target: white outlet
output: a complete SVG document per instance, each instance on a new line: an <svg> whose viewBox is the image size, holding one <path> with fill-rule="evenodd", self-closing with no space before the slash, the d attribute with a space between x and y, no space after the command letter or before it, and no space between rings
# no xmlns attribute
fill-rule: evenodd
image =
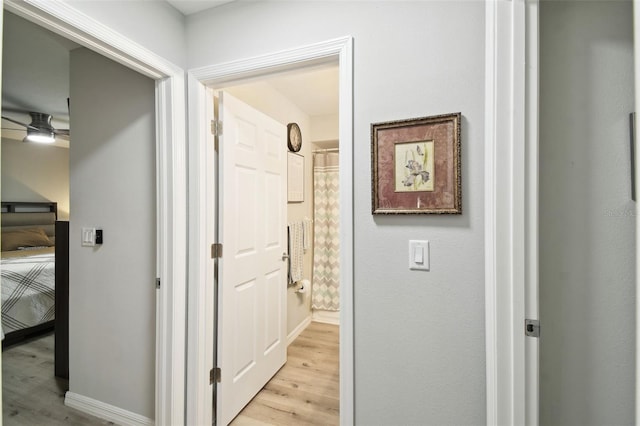
<svg viewBox="0 0 640 426"><path fill-rule="evenodd" d="M429 244L429 240L409 240L409 270L420 270L429 271L430 267Z"/></svg>

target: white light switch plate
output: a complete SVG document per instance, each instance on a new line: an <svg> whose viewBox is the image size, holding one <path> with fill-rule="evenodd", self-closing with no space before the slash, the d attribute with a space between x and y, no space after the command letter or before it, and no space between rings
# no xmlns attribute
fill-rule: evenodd
<svg viewBox="0 0 640 426"><path fill-rule="evenodd" d="M430 267L429 244L429 240L409 240L409 270L420 270L429 271Z"/></svg>
<svg viewBox="0 0 640 426"><path fill-rule="evenodd" d="M91 228L83 227L82 230L82 246L95 246L96 232L96 228Z"/></svg>

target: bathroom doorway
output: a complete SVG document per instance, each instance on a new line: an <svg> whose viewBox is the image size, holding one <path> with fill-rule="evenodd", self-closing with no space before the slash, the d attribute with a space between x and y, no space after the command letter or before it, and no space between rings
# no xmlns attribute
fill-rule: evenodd
<svg viewBox="0 0 640 426"><path fill-rule="evenodd" d="M353 115L352 104L353 100L352 43L351 36L337 39L258 57L204 67L190 71L190 108L201 113L191 116L193 148L190 152L190 162L192 166L192 178L208 183L199 188L191 204L192 220L191 235L197 236L192 240L191 249L204 255L190 258L190 269L194 278L194 286L189 296L190 334L189 364L193 366L188 380L191 391L188 421L195 423L211 423L212 417L211 402L216 391L216 375L220 366L213 363L216 337L212 328L216 317L214 291L215 282L211 279L217 263L209 260L209 247L218 235L215 226L217 215L214 200L217 196L215 172L217 168L210 166L217 156L215 139L210 132L209 122L213 116L213 86L231 86L230 82L259 81L273 74L330 64L339 64L339 118L341 207L340 244L340 301L343 308L340 314L340 422L347 424L353 422L353 314L352 310L353 290L352 286L353 270ZM210 376L208 366L214 366ZM209 377L213 378L211 387Z"/></svg>
<svg viewBox="0 0 640 426"><path fill-rule="evenodd" d="M270 421L277 425L287 416L294 416L310 424L317 420L323 424L339 423L339 361L340 253L338 95L338 65L324 65L237 85L222 87L221 104L233 98L278 122L291 133L293 128L301 138L301 143L293 146L283 138L278 144L278 154L287 157L286 229L287 277L286 302L286 340L288 356L286 364L264 387L239 414L236 421ZM246 380L248 373L244 362L238 362L237 374L233 381ZM228 341L223 338L229 330L218 329L219 344L235 345L238 340ZM230 389L226 389L227 395L222 403L225 408L241 402L228 396ZM228 191L222 188L223 196L222 204L232 202ZM254 334L249 326L242 333L249 341ZM232 141L224 140L225 132L221 142L228 149ZM228 130L229 124L220 111L221 118ZM226 423L229 416L225 415L217 420ZM257 227L257 240L263 230ZM275 198L275 193L265 197L270 200ZM229 303L222 294L221 303ZM244 123L252 119L242 117ZM227 248L227 256L234 256ZM244 125L238 124L238 133ZM239 191L232 191L232 198ZM278 189L270 187L266 191Z"/></svg>

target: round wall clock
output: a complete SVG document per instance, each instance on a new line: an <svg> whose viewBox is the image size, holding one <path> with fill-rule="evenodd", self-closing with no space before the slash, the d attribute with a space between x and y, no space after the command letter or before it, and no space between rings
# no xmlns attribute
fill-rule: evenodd
<svg viewBox="0 0 640 426"><path fill-rule="evenodd" d="M298 152L301 148L302 144L302 140L301 131L297 123L289 123L287 126L287 133L288 135L287 142L289 150L293 152Z"/></svg>

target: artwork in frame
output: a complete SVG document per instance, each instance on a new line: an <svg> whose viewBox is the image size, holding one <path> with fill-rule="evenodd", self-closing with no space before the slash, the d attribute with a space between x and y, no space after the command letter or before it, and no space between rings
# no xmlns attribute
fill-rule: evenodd
<svg viewBox="0 0 640 426"><path fill-rule="evenodd" d="M385 122L371 124L372 162L372 214L462 214L461 167L461 112L442 115Z"/></svg>

